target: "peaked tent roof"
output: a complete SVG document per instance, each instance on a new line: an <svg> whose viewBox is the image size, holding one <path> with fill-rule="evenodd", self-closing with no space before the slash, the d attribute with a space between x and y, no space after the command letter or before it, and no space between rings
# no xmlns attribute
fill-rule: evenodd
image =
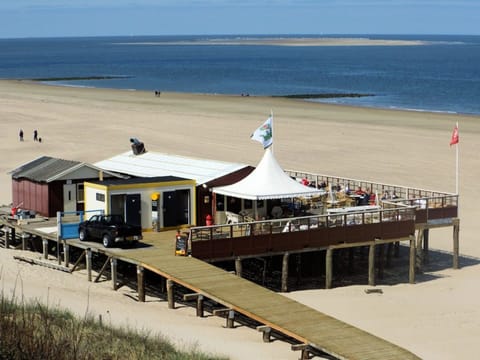
<svg viewBox="0 0 480 360"><path fill-rule="evenodd" d="M211 190L215 193L246 199L254 200L275 199L324 194L325 191L303 185L288 176L280 166L274 156L270 148L266 149L262 159L254 171L249 175L235 184L221 187L215 187Z"/></svg>

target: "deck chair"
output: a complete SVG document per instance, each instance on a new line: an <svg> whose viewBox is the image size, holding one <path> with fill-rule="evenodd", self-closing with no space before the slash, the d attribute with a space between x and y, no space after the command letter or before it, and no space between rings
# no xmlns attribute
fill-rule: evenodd
<svg viewBox="0 0 480 360"><path fill-rule="evenodd" d="M226 218L227 222L227 224L237 224L243 221L241 215L229 211L225 211Z"/></svg>

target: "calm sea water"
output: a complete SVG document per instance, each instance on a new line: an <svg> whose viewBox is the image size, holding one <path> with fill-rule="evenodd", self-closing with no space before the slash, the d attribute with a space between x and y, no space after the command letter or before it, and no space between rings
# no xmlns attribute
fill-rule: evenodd
<svg viewBox="0 0 480 360"><path fill-rule="evenodd" d="M425 46L374 46L300 47L232 45L180 45L176 42L212 38L206 37L119 37L32 39L0 39L0 78L19 79L44 78L82 78L115 76L115 79L65 80L55 82L66 85L202 93L268 95L282 95L336 93L358 93L375 95L361 98L336 98L323 101L362 106L473 114L480 114L480 36L367 36L371 38L421 40L432 42ZM164 45L152 45L160 41Z"/></svg>

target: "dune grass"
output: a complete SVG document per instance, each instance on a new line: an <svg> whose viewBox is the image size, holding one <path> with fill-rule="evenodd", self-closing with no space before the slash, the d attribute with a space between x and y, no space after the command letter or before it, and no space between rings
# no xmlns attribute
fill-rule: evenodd
<svg viewBox="0 0 480 360"><path fill-rule="evenodd" d="M102 359L173 359L177 360L186 359L202 360L207 359L227 359L199 352L195 347L185 350L177 350L167 339L162 336L125 328L117 328L103 324L101 320L88 315L81 318L76 317L69 311L56 308L51 308L37 302L19 303L0 294L0 360L13 359Z"/></svg>

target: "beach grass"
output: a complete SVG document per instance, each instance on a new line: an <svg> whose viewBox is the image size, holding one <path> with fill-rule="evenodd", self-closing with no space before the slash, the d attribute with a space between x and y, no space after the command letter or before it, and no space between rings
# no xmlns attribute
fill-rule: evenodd
<svg viewBox="0 0 480 360"><path fill-rule="evenodd" d="M54 307L50 307L35 301L19 303L2 295L0 299L0 359L170 359L180 360L185 359L205 360L210 359L226 359L200 352L194 347L184 350L177 350L168 339L161 335L155 335L145 331L110 326L100 318L96 319L88 314L81 318L76 317L69 311Z"/></svg>

